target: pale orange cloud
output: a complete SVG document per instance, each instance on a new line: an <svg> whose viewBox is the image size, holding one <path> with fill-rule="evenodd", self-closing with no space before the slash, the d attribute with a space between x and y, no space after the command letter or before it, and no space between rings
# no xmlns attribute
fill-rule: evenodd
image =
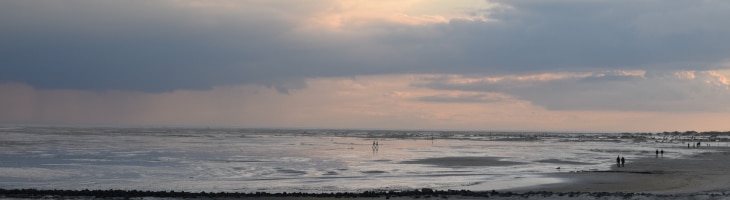
<svg viewBox="0 0 730 200"><path fill-rule="evenodd" d="M499 6L498 4L480 0L453 1L441 0L422 0L388 1L348 0L342 1L333 1L324 9L309 16L305 16L305 27L316 28L324 28L332 30L341 30L347 28L354 28L366 26L375 23L390 23L412 25L421 25L439 23L445 23L455 19L474 21L490 21L483 15L471 15L475 11L482 11Z"/></svg>
<svg viewBox="0 0 730 200"><path fill-rule="evenodd" d="M677 130L728 130L725 120L730 114L724 113L668 113L609 111L551 111L505 94L493 93L436 90L411 86L413 83L434 75L387 75L382 76L365 76L353 78L324 78L308 80L308 89L293 91L289 94L282 94L271 88L257 85L239 85L219 87L202 91L181 90L165 93L150 93L115 91L105 92L93 92L70 90L39 90L23 84L12 83L0 84L0 123L119 125L213 126L317 128L432 129L487 130L564 131L654 131ZM459 99L463 97L475 97L477 101L447 102L449 98ZM445 101L425 101L423 97L445 98Z"/></svg>

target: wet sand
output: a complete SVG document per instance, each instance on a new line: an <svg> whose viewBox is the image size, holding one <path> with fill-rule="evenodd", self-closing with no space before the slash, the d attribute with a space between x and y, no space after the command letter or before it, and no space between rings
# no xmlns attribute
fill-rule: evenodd
<svg viewBox="0 0 730 200"><path fill-rule="evenodd" d="M475 192L467 191L450 191L430 194L422 192L418 193L398 195L385 195L374 197L367 197L367 199L481 199L485 198L494 199L730 199L730 148L712 148L718 152L701 153L690 157L676 158L656 157L652 154L639 158L628 159L625 166L620 168L614 165L610 170L604 171L567 172L548 174L547 176L561 178L566 182L522 188L516 188L494 192L486 191ZM550 160L542 160L548 163L569 163L572 161ZM444 159L439 161L460 162L460 159ZM497 159L491 161L496 162L487 165L500 163ZM457 163L446 164L439 165L461 165ZM304 197L295 199L307 199L312 197Z"/></svg>
<svg viewBox="0 0 730 200"><path fill-rule="evenodd" d="M640 159L628 160L625 167L618 168L615 164L609 171L593 171L570 173L556 173L547 175L567 180L566 182L523 188L510 189L509 191L520 192L535 191L570 192L636 192L658 194L683 194L703 192L725 192L730 191L730 154L726 148L721 149L717 152L700 153L691 157L675 159L656 157L649 155Z"/></svg>
<svg viewBox="0 0 730 200"><path fill-rule="evenodd" d="M413 160L405 161L400 163L407 164L423 164L436 166L447 167L454 167L477 166L505 166L521 164L520 162L504 161L497 157L439 157L435 158L429 158Z"/></svg>
<svg viewBox="0 0 730 200"><path fill-rule="evenodd" d="M480 199L484 198L497 199L689 199L730 199L730 153L727 148L719 149L715 152L700 153L690 157L676 159L648 156L636 159L628 159L625 167L619 168L615 166L606 171L567 172L548 174L548 176L564 179L566 182L496 191L435 191L428 189L409 191L387 191L337 194L327 193L320 194L310 193L268 194L198 193L171 194L166 192L153 192L149 194L141 194L130 191L73 191L69 192L45 191L26 192L19 195L13 195L14 191L3 191L0 197L9 198L36 198L61 197L69 199L94 197L102 199L122 197L160 197L172 199L184 198L201 199L234 199L243 198L266 199L339 199L343 198L362 199ZM483 165L488 166L518 164L516 163L507 163L496 158L450 157L422 160L416 162L423 164L435 164L448 166L471 165ZM545 162L557 163L564 162L558 160L546 160Z"/></svg>

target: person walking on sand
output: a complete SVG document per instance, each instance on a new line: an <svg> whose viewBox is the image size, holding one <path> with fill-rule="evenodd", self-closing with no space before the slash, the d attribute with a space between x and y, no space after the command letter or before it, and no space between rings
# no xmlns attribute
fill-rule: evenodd
<svg viewBox="0 0 730 200"><path fill-rule="evenodd" d="M658 157L659 156L659 152L658 148L655 152L655 156Z"/></svg>
<svg viewBox="0 0 730 200"><path fill-rule="evenodd" d="M663 157L664 152L663 149L660 151L661 156Z"/></svg>
<svg viewBox="0 0 730 200"><path fill-rule="evenodd" d="M624 167L625 167L625 158L623 157L621 157L621 166Z"/></svg>
<svg viewBox="0 0 730 200"><path fill-rule="evenodd" d="M621 168L619 167L621 167L621 163L620 156L617 156L616 160L617 164L617 167Z"/></svg>

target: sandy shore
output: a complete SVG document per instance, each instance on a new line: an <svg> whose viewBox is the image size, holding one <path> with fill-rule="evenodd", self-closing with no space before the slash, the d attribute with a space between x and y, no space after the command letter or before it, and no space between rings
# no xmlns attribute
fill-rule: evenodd
<svg viewBox="0 0 730 200"><path fill-rule="evenodd" d="M683 194L703 192L725 192L730 191L730 153L727 148L712 148L719 151L698 154L691 157L675 159L656 157L652 155L636 160L629 160L625 166L620 168L614 165L610 171L595 171L571 173L561 173L549 174L549 176L565 179L566 182L523 188L517 188L509 190L515 192L538 191L567 192L635 192L659 194Z"/></svg>

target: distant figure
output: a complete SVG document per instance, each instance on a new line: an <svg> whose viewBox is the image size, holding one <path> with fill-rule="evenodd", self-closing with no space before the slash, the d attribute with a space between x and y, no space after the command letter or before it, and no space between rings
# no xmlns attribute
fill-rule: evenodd
<svg viewBox="0 0 730 200"><path fill-rule="evenodd" d="M663 152L664 154L663 148L660 152L660 153L663 158Z"/></svg>
<svg viewBox="0 0 730 200"><path fill-rule="evenodd" d="M690 143L688 143L688 148L690 148Z"/></svg>
<svg viewBox="0 0 730 200"><path fill-rule="evenodd" d="M655 152L656 157L660 156L659 155L659 151L658 148Z"/></svg>
<svg viewBox="0 0 730 200"><path fill-rule="evenodd" d="M699 143L698 141L696 148L699 148L701 145L700 141Z"/></svg>
<svg viewBox="0 0 730 200"><path fill-rule="evenodd" d="M625 158L623 157L621 157L621 166L624 167L625 167Z"/></svg>
<svg viewBox="0 0 730 200"><path fill-rule="evenodd" d="M620 156L617 156L616 160L617 164L617 167L621 167L621 161Z"/></svg>

